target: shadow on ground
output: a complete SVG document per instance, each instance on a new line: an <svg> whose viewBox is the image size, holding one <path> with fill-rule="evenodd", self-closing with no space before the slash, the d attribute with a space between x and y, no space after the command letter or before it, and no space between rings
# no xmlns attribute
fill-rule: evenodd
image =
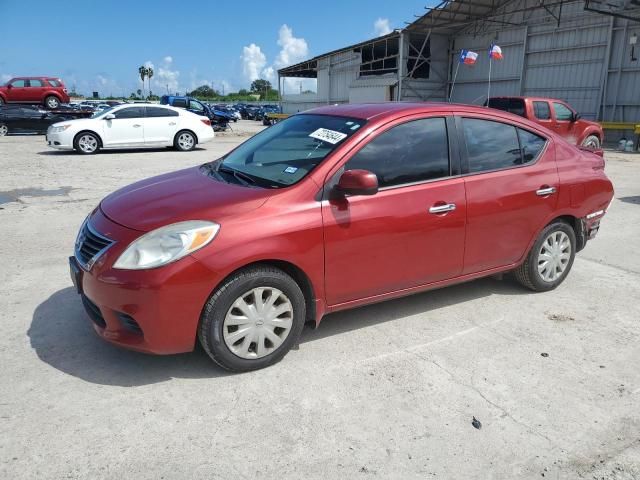
<svg viewBox="0 0 640 480"><path fill-rule="evenodd" d="M126 387L152 384L175 378L211 378L231 375L214 364L198 344L194 353L166 356L153 356L125 350L111 345L97 337L74 289L66 288L55 293L36 308L28 334L31 345L42 361L63 372L91 383ZM325 318L317 329L310 327L304 329L300 343L305 343L413 315L436 310L451 305L493 295L513 295L524 294L524 290L511 282L491 279L483 279L477 281L329 315Z"/></svg>
<svg viewBox="0 0 640 480"><path fill-rule="evenodd" d="M102 149L95 155L108 155L130 153L166 152L172 152L181 154L189 152L180 152L170 147L161 147L159 148L148 148L126 149ZM76 156L81 158L85 156L78 153L72 150L56 150L55 149L38 152L38 155L49 156ZM206 150L204 147L197 147L190 151Z"/></svg>
<svg viewBox="0 0 640 480"><path fill-rule="evenodd" d="M640 205L640 195L636 195L638 196L630 196L618 198L618 200L619 200L626 203L636 204Z"/></svg>

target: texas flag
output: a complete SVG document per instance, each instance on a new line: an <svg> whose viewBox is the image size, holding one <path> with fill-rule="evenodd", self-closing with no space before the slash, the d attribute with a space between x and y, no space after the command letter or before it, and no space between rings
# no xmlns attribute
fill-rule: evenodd
<svg viewBox="0 0 640 480"><path fill-rule="evenodd" d="M489 57L492 59L498 60L502 60L503 56L501 48L497 45L492 44L489 49Z"/></svg>
<svg viewBox="0 0 640 480"><path fill-rule="evenodd" d="M459 62L462 63L466 64L471 65L475 64L478 54L475 52L467 50L462 49L460 53Z"/></svg>

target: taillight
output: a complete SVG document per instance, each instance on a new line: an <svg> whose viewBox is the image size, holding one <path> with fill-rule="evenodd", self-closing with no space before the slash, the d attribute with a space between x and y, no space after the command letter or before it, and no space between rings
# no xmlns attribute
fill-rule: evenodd
<svg viewBox="0 0 640 480"><path fill-rule="evenodd" d="M211 121L208 119L201 119L201 120L205 125L210 126L211 126Z"/></svg>

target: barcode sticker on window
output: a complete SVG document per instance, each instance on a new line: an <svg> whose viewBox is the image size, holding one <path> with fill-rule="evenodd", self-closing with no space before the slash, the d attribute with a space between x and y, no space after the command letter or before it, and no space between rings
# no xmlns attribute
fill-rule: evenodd
<svg viewBox="0 0 640 480"><path fill-rule="evenodd" d="M309 137L315 138L326 142L332 144L336 144L342 140L347 137L347 134L323 128L320 128L310 134L309 133Z"/></svg>

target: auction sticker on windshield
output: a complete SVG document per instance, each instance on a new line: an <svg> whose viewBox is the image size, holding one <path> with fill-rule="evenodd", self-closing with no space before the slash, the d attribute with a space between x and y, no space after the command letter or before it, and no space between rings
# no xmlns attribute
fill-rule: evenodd
<svg viewBox="0 0 640 480"><path fill-rule="evenodd" d="M332 144L336 144L342 140L347 137L347 134L332 130L323 128L320 128L309 134L309 137L315 138L328 143Z"/></svg>

